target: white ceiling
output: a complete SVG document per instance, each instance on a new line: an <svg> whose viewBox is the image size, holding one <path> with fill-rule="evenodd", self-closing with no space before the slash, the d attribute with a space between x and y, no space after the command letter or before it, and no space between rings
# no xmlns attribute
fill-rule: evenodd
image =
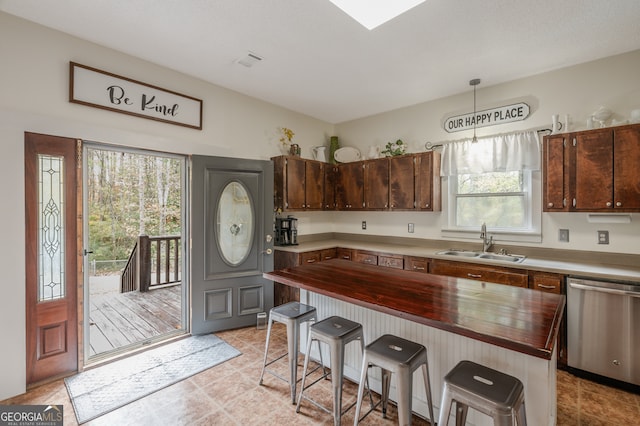
<svg viewBox="0 0 640 426"><path fill-rule="evenodd" d="M338 123L471 90L469 79L482 78L478 91L484 87L640 48L640 0L429 0L370 32L327 0L0 0L0 10L257 98L333 123ZM250 69L236 62L252 52L265 58ZM181 87L167 87L180 93Z"/></svg>

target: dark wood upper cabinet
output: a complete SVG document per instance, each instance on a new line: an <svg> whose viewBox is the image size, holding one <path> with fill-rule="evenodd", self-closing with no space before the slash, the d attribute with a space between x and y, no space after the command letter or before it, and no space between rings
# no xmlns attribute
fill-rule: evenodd
<svg viewBox="0 0 640 426"><path fill-rule="evenodd" d="M324 175L325 163L293 156L280 156L272 158L274 169L274 208L286 211L317 210L322 210L324 206Z"/></svg>
<svg viewBox="0 0 640 426"><path fill-rule="evenodd" d="M337 166L326 164L324 168L324 210L336 210L336 189L338 173L338 169Z"/></svg>
<svg viewBox="0 0 640 426"><path fill-rule="evenodd" d="M640 125L635 124L616 127L584 131L561 135L545 136L543 144L543 211L614 212L640 212Z"/></svg>
<svg viewBox="0 0 640 426"><path fill-rule="evenodd" d="M381 159L368 160L364 162L364 192L365 208L368 210L386 210L389 206L389 158L379 158Z"/></svg>
<svg viewBox="0 0 640 426"><path fill-rule="evenodd" d="M290 156L280 156L272 158L274 165L274 207L283 211L325 210L383 210L440 211L441 207L440 180L440 155L437 151L331 165L327 163Z"/></svg>
<svg viewBox="0 0 640 426"><path fill-rule="evenodd" d="M297 157L281 156L272 158L274 165L274 208L281 210L304 210L305 198L305 160Z"/></svg>
<svg viewBox="0 0 640 426"><path fill-rule="evenodd" d="M441 181L440 177L441 157L439 152L432 151L416 154L416 205L418 210L423 211L441 211Z"/></svg>
<svg viewBox="0 0 640 426"><path fill-rule="evenodd" d="M569 196L569 180L568 173L565 173L569 166L569 148L567 142L568 135L551 135L543 139L543 211L553 212L556 211L569 211L569 205L568 198Z"/></svg>
<svg viewBox="0 0 640 426"><path fill-rule="evenodd" d="M338 165L338 179L336 187L336 202L338 210L360 210L364 209L364 162L359 162L343 163Z"/></svg>
<svg viewBox="0 0 640 426"><path fill-rule="evenodd" d="M635 211L640 211L640 126L629 127L614 129L614 193L613 200L615 209L627 209Z"/></svg>
<svg viewBox="0 0 640 426"><path fill-rule="evenodd" d="M324 206L324 177L325 163L316 161L307 160L305 163L305 206L306 210L322 210Z"/></svg>
<svg viewBox="0 0 640 426"><path fill-rule="evenodd" d="M392 210L412 210L416 209L416 166L417 156L409 155L393 157L389 158L389 208Z"/></svg>
<svg viewBox="0 0 640 426"><path fill-rule="evenodd" d="M575 159L574 175L575 179L575 189L573 205L575 210L589 211L608 210L612 208L613 186L613 133L611 129L603 129L598 131L575 133L573 147Z"/></svg>

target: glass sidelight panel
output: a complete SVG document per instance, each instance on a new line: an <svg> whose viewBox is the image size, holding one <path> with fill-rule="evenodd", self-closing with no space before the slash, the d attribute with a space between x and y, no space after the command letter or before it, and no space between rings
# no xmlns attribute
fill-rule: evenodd
<svg viewBox="0 0 640 426"><path fill-rule="evenodd" d="M217 233L217 242L223 259L231 266L236 266L242 263L250 253L252 246L254 227L253 207L247 190L241 182L233 181L228 184L222 192L218 204L216 225Z"/></svg>
<svg viewBox="0 0 640 426"><path fill-rule="evenodd" d="M64 158L56 156L38 155L38 282L38 302L65 298L64 241L65 224L64 219Z"/></svg>

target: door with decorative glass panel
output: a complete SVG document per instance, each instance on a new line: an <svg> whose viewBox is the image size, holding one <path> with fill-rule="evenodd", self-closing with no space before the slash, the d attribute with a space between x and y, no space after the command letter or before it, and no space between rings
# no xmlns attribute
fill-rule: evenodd
<svg viewBox="0 0 640 426"><path fill-rule="evenodd" d="M26 304L27 386L47 379L72 373L78 370L77 275L78 256L77 241L79 228L77 224L77 195L78 187L77 140L25 132L25 190Z"/></svg>
<svg viewBox="0 0 640 426"><path fill-rule="evenodd" d="M263 278L262 273L273 269L273 164L269 161L193 156L192 161L192 202L191 206L192 226L192 287L191 291L192 333L199 334L246 326L255 325L257 313L266 311L273 306L273 283Z"/></svg>

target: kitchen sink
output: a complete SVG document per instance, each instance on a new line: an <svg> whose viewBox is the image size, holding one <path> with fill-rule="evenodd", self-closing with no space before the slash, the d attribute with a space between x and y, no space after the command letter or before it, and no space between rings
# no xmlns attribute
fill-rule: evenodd
<svg viewBox="0 0 640 426"><path fill-rule="evenodd" d="M485 259L493 260L506 261L516 263L518 263L524 260L525 256L515 255L510 255L506 254L504 255L500 254L488 253L482 253L477 256L478 258Z"/></svg>
<svg viewBox="0 0 640 426"><path fill-rule="evenodd" d="M465 257L497 261L501 261L513 263L518 263L522 262L525 258L525 256L512 254L502 254L486 252L476 251L450 249L448 250L440 251L435 254L441 255L461 257Z"/></svg>
<svg viewBox="0 0 640 426"><path fill-rule="evenodd" d="M471 257L477 257L479 253L471 251L455 250L446 250L448 251L443 251L436 253L438 254L454 256Z"/></svg>

